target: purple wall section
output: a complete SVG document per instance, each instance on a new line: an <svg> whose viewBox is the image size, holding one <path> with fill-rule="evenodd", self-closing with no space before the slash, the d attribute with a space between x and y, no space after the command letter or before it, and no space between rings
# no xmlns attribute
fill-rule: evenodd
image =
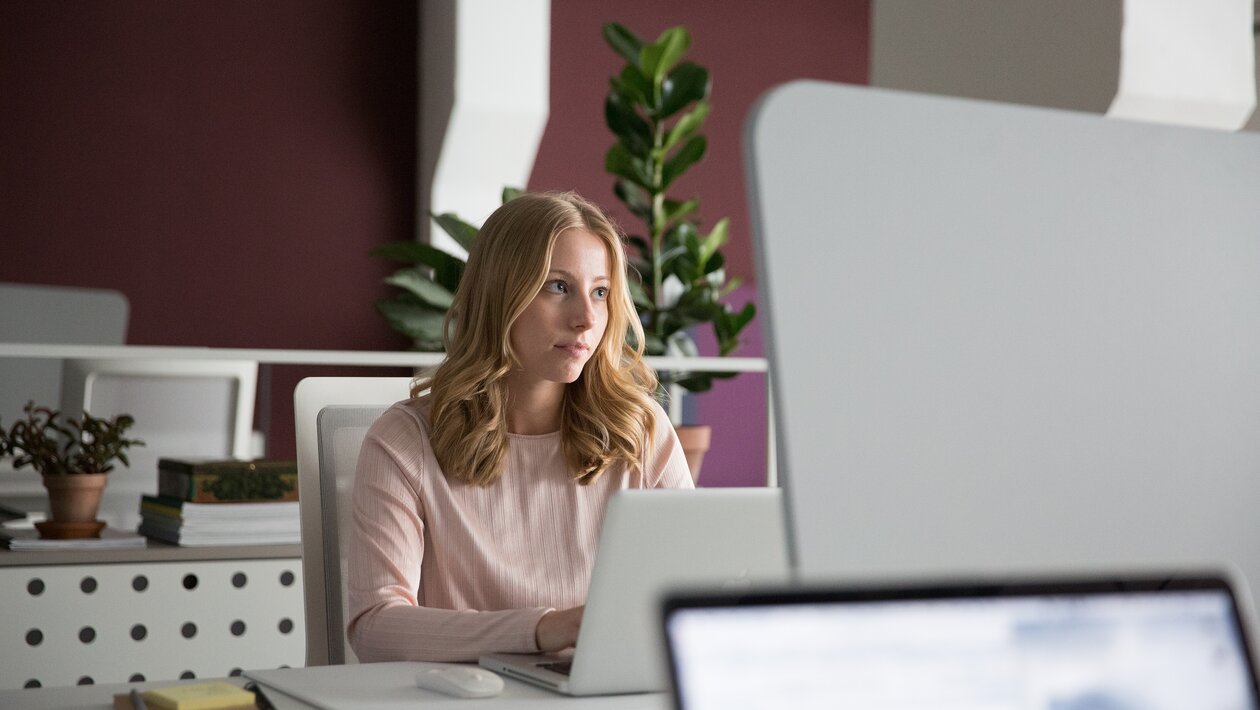
<svg viewBox="0 0 1260 710"><path fill-rule="evenodd" d="M0 281L116 288L132 303L128 343L272 348L401 349L407 345L377 318L371 303L390 291L379 282L391 267L367 254L373 245L414 235L418 12L415 0L222 0L210 4L145 0L82 0L72 3L13 0L0 4ZM710 154L677 185L680 192L701 196L705 219L732 218L729 270L750 282L735 300L755 299L741 152L742 121L755 98L776 84L803 76L864 84L868 76L869 0L792 0L772 6L763 2L681 3L670 1L553 0L551 114L529 188L577 190L610 208L628 230L636 226L618 207L601 164L611 138L601 118L607 79L620 65L599 34L603 22L616 19L646 38L679 23L693 31L693 58L714 72L713 114L707 125ZM695 401L700 420L718 426L703 481L711 486L758 483L764 460L764 377L745 374ZM317 374L385 374L381 369L270 368L260 392L260 423L268 430L271 456L293 456L292 389L300 377ZM761 355L757 321L740 355Z"/></svg>
<svg viewBox="0 0 1260 710"><path fill-rule="evenodd" d="M232 0L211 3L96 0L51 3L29 0L0 5L0 281L117 288L132 305L128 342L138 344L273 348L402 349L407 341L384 327L371 304L390 290L379 283L389 265L368 255L371 246L414 234L417 8L414 1ZM273 455L293 456L292 390L300 376L329 371L279 366L270 370L270 388L260 392L260 421L268 426Z"/></svg>

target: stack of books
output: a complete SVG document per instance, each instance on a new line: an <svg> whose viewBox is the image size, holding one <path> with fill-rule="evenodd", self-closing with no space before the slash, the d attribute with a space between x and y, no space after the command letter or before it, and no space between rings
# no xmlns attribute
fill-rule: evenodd
<svg viewBox="0 0 1260 710"><path fill-rule="evenodd" d="M260 461L165 459L159 461L159 494L142 496L140 533L151 538L182 546L202 546L300 543L300 530L295 463L291 461Z"/></svg>

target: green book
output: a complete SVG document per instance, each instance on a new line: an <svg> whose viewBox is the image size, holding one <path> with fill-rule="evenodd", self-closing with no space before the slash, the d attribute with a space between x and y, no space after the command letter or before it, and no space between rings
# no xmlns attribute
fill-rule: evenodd
<svg viewBox="0 0 1260 710"><path fill-rule="evenodd" d="M161 496L200 503L254 501L293 501L298 499L296 461L256 459L256 460L173 458L160 458L158 465L158 492Z"/></svg>

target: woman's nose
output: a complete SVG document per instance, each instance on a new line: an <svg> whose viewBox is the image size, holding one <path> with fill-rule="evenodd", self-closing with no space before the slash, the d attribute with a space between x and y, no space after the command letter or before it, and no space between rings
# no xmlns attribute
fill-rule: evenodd
<svg viewBox="0 0 1260 710"><path fill-rule="evenodd" d="M573 301L572 326L578 330L587 330L593 326L595 318L595 307L592 296L586 295L579 295Z"/></svg>

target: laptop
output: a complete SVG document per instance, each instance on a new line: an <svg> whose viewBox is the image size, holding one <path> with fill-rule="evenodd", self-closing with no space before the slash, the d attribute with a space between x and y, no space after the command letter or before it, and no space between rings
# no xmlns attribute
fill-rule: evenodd
<svg viewBox="0 0 1260 710"><path fill-rule="evenodd" d="M593 695L663 691L669 686L658 621L660 599L671 588L696 585L746 588L754 583L787 583L789 571L781 490L769 488L729 488L692 490L625 490L613 495L607 507L576 648L561 654L487 654L480 657L480 665L499 673L569 695Z"/></svg>
<svg viewBox="0 0 1260 710"><path fill-rule="evenodd" d="M1211 708L1237 710L1260 710L1255 661L1230 585L1218 576L1102 582L1094 580L850 589L782 589L743 594L671 595L663 604L664 627L675 702L678 710L845 707L881 710L894 708L1095 710Z"/></svg>

